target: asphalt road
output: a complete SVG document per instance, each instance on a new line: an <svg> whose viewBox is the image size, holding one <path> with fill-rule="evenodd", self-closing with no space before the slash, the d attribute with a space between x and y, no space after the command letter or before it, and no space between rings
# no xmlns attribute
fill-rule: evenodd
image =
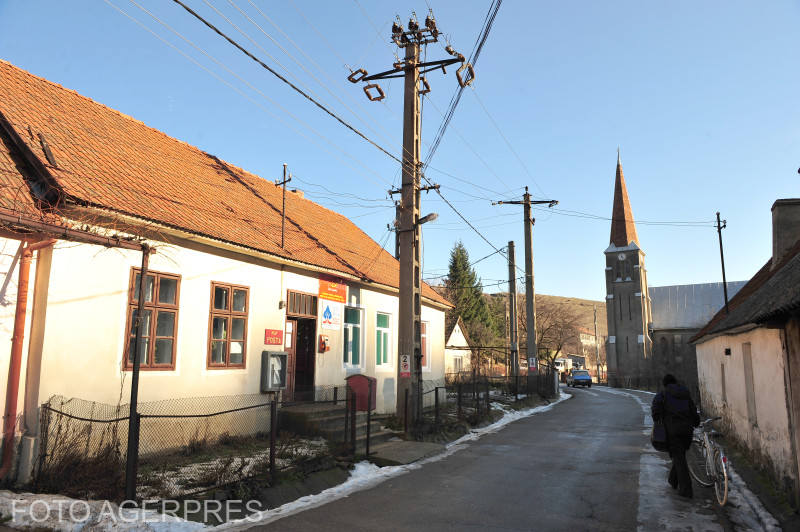
<svg viewBox="0 0 800 532"><path fill-rule="evenodd" d="M529 530L544 531L585 530L646 530L690 527L695 530L728 530L729 526L721 524L721 514L699 492L693 501L679 500L666 483L667 465L664 456L649 450L645 412L650 402L647 394L621 393L595 387L590 389L564 389L574 396L551 409L513 422L497 433L487 435L445 458L346 497L252 528L271 531L294 530Z"/></svg>

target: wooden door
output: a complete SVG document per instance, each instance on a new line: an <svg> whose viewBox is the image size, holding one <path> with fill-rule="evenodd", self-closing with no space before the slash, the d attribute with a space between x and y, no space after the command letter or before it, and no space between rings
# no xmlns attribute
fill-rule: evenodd
<svg viewBox="0 0 800 532"><path fill-rule="evenodd" d="M297 320L293 319L286 319L284 335L284 350L288 353L287 360L286 389L283 395L283 401L293 401L294 395L294 382L296 359L297 331Z"/></svg>

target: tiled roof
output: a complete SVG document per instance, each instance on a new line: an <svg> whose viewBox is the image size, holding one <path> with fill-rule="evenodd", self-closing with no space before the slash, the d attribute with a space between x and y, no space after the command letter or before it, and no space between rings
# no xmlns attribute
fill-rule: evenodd
<svg viewBox="0 0 800 532"><path fill-rule="evenodd" d="M719 334L736 328L753 324L761 324L775 318L800 311L800 240L789 250L773 269L771 258L738 293L728 303L729 312L723 307L704 328L699 331L690 341L694 342L702 340L704 336Z"/></svg>
<svg viewBox="0 0 800 532"><path fill-rule="evenodd" d="M0 60L0 111L16 133L40 161L63 193L66 202L110 211L232 244L387 286L398 287L399 262L347 218L293 193L287 193L285 247L281 249L281 219L282 189L274 184L94 101ZM14 172L13 164L0 156L0 178ZM441 304L447 301L424 284L422 295ZM45 138L52 154L51 162L43 149L39 134Z"/></svg>
<svg viewBox="0 0 800 532"><path fill-rule="evenodd" d="M626 247L632 242L639 246L638 238L622 169L621 162L618 155L618 162L616 170L616 174L610 238L610 243L617 247Z"/></svg>

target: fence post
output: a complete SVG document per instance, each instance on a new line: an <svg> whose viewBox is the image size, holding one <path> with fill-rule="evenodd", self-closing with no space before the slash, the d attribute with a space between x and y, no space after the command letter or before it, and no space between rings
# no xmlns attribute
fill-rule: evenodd
<svg viewBox="0 0 800 532"><path fill-rule="evenodd" d="M487 416L488 418L490 414L490 396L489 383L488 378L485 383L486 404Z"/></svg>
<svg viewBox="0 0 800 532"><path fill-rule="evenodd" d="M367 409L367 418L366 441L366 446L365 448L366 456L370 456L370 447L371 425L371 412L372 406L371 401L372 387L373 383L372 380L368 380L368 386Z"/></svg>
<svg viewBox="0 0 800 532"><path fill-rule="evenodd" d="M276 442L277 420L277 404L276 399L274 396L272 401L270 404L270 478L274 483L276 472Z"/></svg>
<svg viewBox="0 0 800 532"><path fill-rule="evenodd" d="M125 488L125 499L128 501L135 501L136 497L136 493L138 469L138 463L140 428L141 414L135 412L129 417L129 421L132 425L129 429L129 437L133 440L128 444L127 451L133 455L127 457Z"/></svg>
<svg viewBox="0 0 800 532"><path fill-rule="evenodd" d="M477 382L473 380L473 393L475 402L476 410L476 421L480 421L480 400L478 386Z"/></svg>
<svg viewBox="0 0 800 532"><path fill-rule="evenodd" d="M461 421L462 419L462 385L460 382L457 387L457 391L458 395L457 399L458 413L458 420Z"/></svg>
<svg viewBox="0 0 800 532"><path fill-rule="evenodd" d="M407 387L405 390L404 417L404 431L407 435L408 433L408 417L409 395L409 390Z"/></svg>
<svg viewBox="0 0 800 532"><path fill-rule="evenodd" d="M353 454L355 457L356 451L356 396L355 392L351 392L350 398L351 418L351 440L352 444Z"/></svg>
<svg viewBox="0 0 800 532"><path fill-rule="evenodd" d="M515 375L515 402L518 402L519 400L519 395L518 391L519 385L519 376L517 375Z"/></svg>
<svg viewBox="0 0 800 532"><path fill-rule="evenodd" d="M440 416L439 407L439 400L438 391L439 387L435 387L434 389L435 397L435 426L437 426L438 428L439 422L439 414Z"/></svg>
<svg viewBox="0 0 800 532"><path fill-rule="evenodd" d="M347 389L345 386L345 396L344 401L345 405L344 426L344 434L343 441L345 446L347 445L349 430L348 432L349 420L349 406L347 398Z"/></svg>

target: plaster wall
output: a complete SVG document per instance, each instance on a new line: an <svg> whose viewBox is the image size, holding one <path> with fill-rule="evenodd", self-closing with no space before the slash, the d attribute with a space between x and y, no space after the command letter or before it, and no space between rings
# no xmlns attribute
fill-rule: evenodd
<svg viewBox="0 0 800 532"><path fill-rule="evenodd" d="M793 465L784 372L783 341L780 330L762 327L738 334L716 337L697 345L697 363L701 400L705 416L723 416L722 422L729 436L741 442L757 457L765 457L780 476L788 475L793 478ZM756 422L751 424L748 413L744 355L745 343L750 343L753 375L753 388L755 400ZM729 347L731 355L724 355ZM723 363L725 383L723 387Z"/></svg>
<svg viewBox="0 0 800 532"><path fill-rule="evenodd" d="M150 259L150 271L181 275L174 370L155 371L147 370L140 372L139 402L147 402L175 398L259 394L262 351L282 351L284 347L264 344L265 329L285 330L286 309L279 306L289 289L318 295L320 278L315 273L269 265L262 261L229 253L210 254L203 246L188 247L161 245ZM111 404L129 403L131 374L121 368L127 340L126 327L131 269L141 267L141 253L60 242L53 251L49 277L36 284L36 292L45 296L36 314L29 308L20 397L21 412L29 350L27 330L41 331L41 340L33 344L32 360L41 359L41 374L37 388L29 390L28 404L39 405L55 394ZM347 283L347 305L362 308L362 352L359 366L348 366L343 363L343 330L321 329L322 298L315 335L328 334L332 350L322 353L315 349L315 385L343 385L347 376L361 372L378 378L378 412L394 412L397 371L396 359L398 298L396 294ZM206 367L211 281L250 287L245 369L210 369ZM429 324L430 360L423 372L424 381L444 378L444 311L423 305L421 318ZM391 341L391 364L376 368L375 352L377 311L390 313ZM1 241L6 251L0 255L0 273L13 277L3 295L6 301L16 302L16 271L9 271L15 250L13 241ZM0 306L0 340L11 340L14 304ZM0 378L7 384L9 351L0 353ZM31 298L33 297L35 263L31 267Z"/></svg>
<svg viewBox="0 0 800 532"><path fill-rule="evenodd" d="M449 349L445 348L445 373L453 373L456 371L454 361L458 357L462 357L462 372L471 368L471 350L465 349ZM446 341L446 346L464 347L468 347L467 341L458 323L454 328L450 336Z"/></svg>

